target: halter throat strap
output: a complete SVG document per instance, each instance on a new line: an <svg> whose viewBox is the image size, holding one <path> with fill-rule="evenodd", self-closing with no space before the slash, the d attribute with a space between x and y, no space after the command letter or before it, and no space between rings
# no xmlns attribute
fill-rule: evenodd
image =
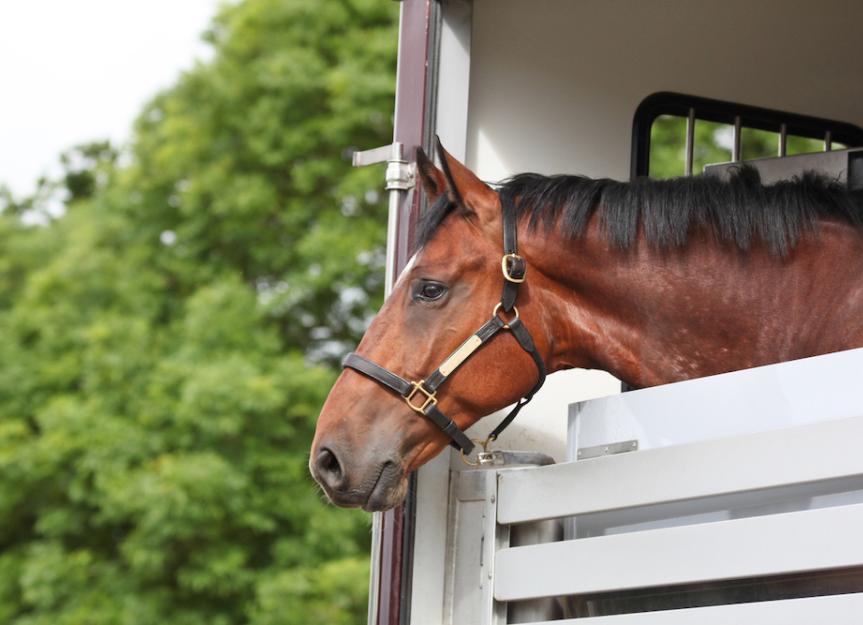
<svg viewBox="0 0 863 625"><path fill-rule="evenodd" d="M470 453L475 445L463 431L437 407L437 390L470 356L502 330L510 331L521 348L531 356L537 368L538 379L531 391L517 402L489 436L488 441L494 441L514 419L542 386L546 377L545 365L528 330L520 319L515 305L520 285L526 280L527 264L517 251L517 225L514 211L509 207L504 207L502 212L504 253L501 260L501 268L504 280L501 300L492 313L492 317L450 354L432 374L418 381L410 381L354 352L347 354L342 363L343 367L352 369L375 381L401 397L413 411L429 419L449 437L452 445L466 455ZM498 314L501 309L507 314L513 313L514 317L507 321Z"/></svg>

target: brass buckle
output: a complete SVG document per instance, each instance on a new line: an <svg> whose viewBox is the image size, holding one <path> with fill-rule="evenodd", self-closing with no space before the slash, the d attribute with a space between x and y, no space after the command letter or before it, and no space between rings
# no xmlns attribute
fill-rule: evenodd
<svg viewBox="0 0 863 625"><path fill-rule="evenodd" d="M510 282L517 284L523 283L526 278L526 272L527 268L525 263L525 274L520 278L513 277L510 272L508 264L508 260L519 260L524 261L523 257L515 253L510 253L502 256L501 263L502 272L505 279Z"/></svg>
<svg viewBox="0 0 863 625"><path fill-rule="evenodd" d="M503 329L509 329L510 327L509 323L510 323L519 319L519 313L517 307L513 306L513 311L514 315L513 319L508 321L504 321ZM493 316L498 316L498 313L502 306L502 302L498 302L495 306L493 310Z"/></svg>
<svg viewBox="0 0 863 625"><path fill-rule="evenodd" d="M411 383L413 388L408 395L402 397L410 407L412 409L420 414L424 415L427 408L437 403L436 392L431 392L431 393L424 388L424 380L420 380L419 382L413 381ZM412 403L412 399L418 392L425 398L421 406L418 406Z"/></svg>

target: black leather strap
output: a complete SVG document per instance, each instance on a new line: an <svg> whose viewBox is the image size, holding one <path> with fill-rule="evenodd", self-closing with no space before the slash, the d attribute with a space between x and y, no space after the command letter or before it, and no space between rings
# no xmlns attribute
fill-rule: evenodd
<svg viewBox="0 0 863 625"><path fill-rule="evenodd" d="M515 304L518 293L518 284L505 280L501 297L502 308L507 312L511 312Z"/></svg>
<svg viewBox="0 0 863 625"><path fill-rule="evenodd" d="M514 206L502 206L502 216L503 244L504 254L510 254L517 253L518 249L517 244L517 220L515 216Z"/></svg>
<svg viewBox="0 0 863 625"><path fill-rule="evenodd" d="M504 206L502 212L502 220L504 259L504 282L500 301L503 309L507 312L511 312L517 298L519 283L508 279L507 275L517 280L523 280L526 274L526 264L523 258L517 255L518 250L517 239L517 220L511 207Z"/></svg>
<svg viewBox="0 0 863 625"><path fill-rule="evenodd" d="M438 409L436 405L432 405L424 414L430 419L446 434L452 439L451 445L462 452L466 455L470 454L475 445L470 439L453 421L448 418Z"/></svg>
<svg viewBox="0 0 863 625"><path fill-rule="evenodd" d="M371 378L403 396L407 396L412 388L411 383L397 375L357 354L353 352L345 356L342 362L342 367L346 367L351 368Z"/></svg>
<svg viewBox="0 0 863 625"><path fill-rule="evenodd" d="M538 374L537 382L529 393L523 398L519 400L506 416L494 429L489 436L489 441L495 440L515 419L523 407L529 403L537 392L544 384L547 374L544 363L537 350L531 336L520 319L516 319L509 323L509 329L524 350L530 354L537 368Z"/></svg>

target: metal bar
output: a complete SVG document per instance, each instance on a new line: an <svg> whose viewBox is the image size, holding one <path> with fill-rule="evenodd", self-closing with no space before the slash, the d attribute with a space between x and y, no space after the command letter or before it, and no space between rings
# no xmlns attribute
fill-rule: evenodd
<svg viewBox="0 0 863 625"><path fill-rule="evenodd" d="M732 161L737 162L741 161L741 119L739 115L734 117L733 138Z"/></svg>
<svg viewBox="0 0 863 625"><path fill-rule="evenodd" d="M589 447L577 448L577 460L585 460L605 456L638 451L638 440L629 440L610 443Z"/></svg>
<svg viewBox="0 0 863 625"><path fill-rule="evenodd" d="M387 254L385 269L385 297L388 297L395 283L397 276L396 270L398 265L396 257L400 239L404 234L400 232L399 223L399 214L405 195L400 189L389 189L388 194ZM385 152L382 160L393 158L401 158L403 150L402 144L395 142L390 145L359 153L354 153L354 165L357 166L357 155L362 154L378 158L381 152ZM379 159L371 162L381 162Z"/></svg>
<svg viewBox="0 0 863 625"><path fill-rule="evenodd" d="M863 565L863 543L860 539L860 529L863 525L863 504L858 504L635 532L504 549L496 555L494 597L500 602L605 592L689 583L696 583L804 572L813 572Z"/></svg>
<svg viewBox="0 0 863 625"><path fill-rule="evenodd" d="M686 152L685 159L685 175L690 177L693 173L694 147L695 110L695 109L690 106L688 113L686 131L686 139L685 148Z"/></svg>
<svg viewBox="0 0 863 625"><path fill-rule="evenodd" d="M787 150L787 124L783 123L780 126L779 140L778 145L778 156L782 157L786 156Z"/></svg>
<svg viewBox="0 0 863 625"><path fill-rule="evenodd" d="M399 237L399 210L403 199L400 191L393 190L389 191L388 204L387 245L387 259L385 269L385 297L389 297L394 285L397 276L396 271L396 263L394 257L395 256Z"/></svg>
<svg viewBox="0 0 863 625"><path fill-rule="evenodd" d="M362 151L354 151L352 155L352 165L355 167L360 167L387 161L391 157L392 151L392 144Z"/></svg>
<svg viewBox="0 0 863 625"><path fill-rule="evenodd" d="M820 484L823 492L837 492L826 480L856 480L858 488L863 488L863 456L860 452L860 442L863 438L863 416L733 437L628 453L531 469L515 469L502 473L499 481L498 512L499 522L508 524L686 501L690 510L693 499L752 492L756 498L765 496L765 489L792 486L796 484ZM788 458L814 458L818 461L789 463Z"/></svg>
<svg viewBox="0 0 863 625"><path fill-rule="evenodd" d="M825 133L824 142L824 151L832 151L832 132L828 129Z"/></svg>
<svg viewBox="0 0 863 625"><path fill-rule="evenodd" d="M693 625L724 625L746 623L762 625L809 625L828 622L832 625L859 625L863 607L863 593L850 594L726 605L616 615L608 617L592 617L527 623L523 625Z"/></svg>
<svg viewBox="0 0 863 625"><path fill-rule="evenodd" d="M383 519L381 514L372 514L371 540L370 551L371 563L369 581L369 589L367 611L367 625L374 625L376 622L379 602L380 580L380 557L382 553L381 541L382 533L382 523Z"/></svg>

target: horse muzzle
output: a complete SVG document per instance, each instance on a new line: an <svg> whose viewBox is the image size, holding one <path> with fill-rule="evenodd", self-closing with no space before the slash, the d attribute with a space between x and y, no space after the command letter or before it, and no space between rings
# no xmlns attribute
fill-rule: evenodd
<svg viewBox="0 0 863 625"><path fill-rule="evenodd" d="M332 503L341 507L360 507L369 512L386 510L398 504L403 500L406 490L407 480L400 464L392 460L369 463L349 461L349 454L339 451L335 445L320 444L310 460L310 470L314 478L321 486Z"/></svg>

